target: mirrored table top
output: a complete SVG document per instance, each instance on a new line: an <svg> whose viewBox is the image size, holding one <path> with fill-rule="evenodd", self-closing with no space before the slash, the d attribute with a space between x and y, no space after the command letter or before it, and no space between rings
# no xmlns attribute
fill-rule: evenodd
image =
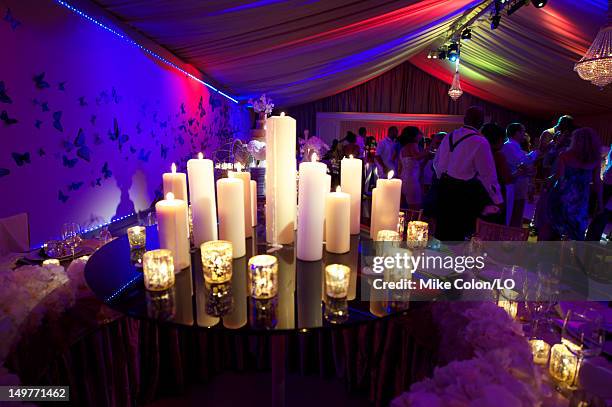
<svg viewBox="0 0 612 407"><path fill-rule="evenodd" d="M252 255L269 253L270 247L265 241L265 228L261 225L255 229L253 238L246 239L247 253L244 257L233 260L232 280L223 284L208 284L204 281L199 247L191 249L191 266L176 272L174 287L166 291L152 292L145 290L142 269L138 263L145 249L131 250L126 236L121 236L102 247L91 256L85 268L86 281L97 297L110 307L132 317L201 328L230 329L245 332L278 332L292 330L326 329L351 324L362 323L405 313L410 308L418 307L421 302L433 300L433 293L425 293L421 296L412 296L409 301L370 301L367 284L361 282L369 277L361 273L362 252L369 250L371 241L366 234L351 236L351 250L343 255L324 252L323 260L311 262L296 260L294 245L286 245L271 253L278 258L278 294L271 299L259 300L249 297L247 289L247 262ZM345 264L351 269L347 299L333 299L326 296L324 285L324 267L334 263ZM156 226L147 227L146 251L160 248Z"/></svg>

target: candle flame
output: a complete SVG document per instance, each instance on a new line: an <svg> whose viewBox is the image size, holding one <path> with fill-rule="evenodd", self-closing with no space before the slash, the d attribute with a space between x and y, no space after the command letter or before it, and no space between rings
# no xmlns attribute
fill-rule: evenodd
<svg viewBox="0 0 612 407"><path fill-rule="evenodd" d="M171 167L171 171L172 173L176 173L176 164L174 163L172 163Z"/></svg>
<svg viewBox="0 0 612 407"><path fill-rule="evenodd" d="M285 112L281 112L280 115L282 117L286 116L285 115Z"/></svg>
<svg viewBox="0 0 612 407"><path fill-rule="evenodd" d="M202 152L199 152L198 155L198 159L203 159L204 156Z"/></svg>
<svg viewBox="0 0 612 407"><path fill-rule="evenodd" d="M235 167L237 171L237 172L241 172L243 166L242 165L240 162L236 162L238 163L235 163Z"/></svg>
<svg viewBox="0 0 612 407"><path fill-rule="evenodd" d="M339 184L336 189L336 192L342 192L341 187Z"/></svg>
<svg viewBox="0 0 612 407"><path fill-rule="evenodd" d="M316 152L312 154L312 158L311 161L313 162L317 162L318 160L318 156Z"/></svg>
<svg viewBox="0 0 612 407"><path fill-rule="evenodd" d="M175 198L174 194L172 192L168 192L166 195L166 200L174 200Z"/></svg>
<svg viewBox="0 0 612 407"><path fill-rule="evenodd" d="M349 156L349 159L353 159L354 157L351 153Z"/></svg>
<svg viewBox="0 0 612 407"><path fill-rule="evenodd" d="M394 171L392 170L388 172L387 179L392 179L394 175Z"/></svg>

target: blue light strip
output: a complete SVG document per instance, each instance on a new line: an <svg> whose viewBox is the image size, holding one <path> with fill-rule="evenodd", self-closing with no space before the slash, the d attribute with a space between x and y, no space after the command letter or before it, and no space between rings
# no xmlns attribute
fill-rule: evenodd
<svg viewBox="0 0 612 407"><path fill-rule="evenodd" d="M235 103L240 103L236 99L230 96L211 85L203 81L180 67L174 63L164 58L139 44L127 36L116 31L95 19L64 1L60 0L56 0L56 2L82 17L131 44L139 48L160 61L174 68L194 80L232 101Z"/></svg>

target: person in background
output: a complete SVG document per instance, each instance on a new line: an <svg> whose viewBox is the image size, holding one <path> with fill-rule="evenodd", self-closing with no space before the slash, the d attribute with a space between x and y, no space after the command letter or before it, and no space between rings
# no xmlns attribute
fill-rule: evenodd
<svg viewBox="0 0 612 407"><path fill-rule="evenodd" d="M543 156L539 178L546 178L555 172L556 161L560 153L570 145L572 131L576 129L573 117L568 115L564 115L559 118L557 124L553 127L543 131L538 142L538 149L541 151L548 151Z"/></svg>
<svg viewBox="0 0 612 407"><path fill-rule="evenodd" d="M433 159L442 141L447 134L446 132L439 132L432 135L430 140L431 140L427 148L429 152L428 156L424 160L422 180L424 192L425 197L430 190L435 174L433 166Z"/></svg>
<svg viewBox="0 0 612 407"><path fill-rule="evenodd" d="M387 137L378 143L375 159L378 166L378 177L386 177L389 172L394 171L397 175L397 138L399 132L397 126L392 126L388 129L388 133Z"/></svg>
<svg viewBox="0 0 612 407"><path fill-rule="evenodd" d="M481 132L489 143L492 151L498 180L504 202L501 208L501 212L490 217L489 220L495 223L506 224L507 198L507 190L513 188L514 178L505 156L501 151L505 138L505 132L503 128L494 123L487 123L481 128Z"/></svg>
<svg viewBox="0 0 612 407"><path fill-rule="evenodd" d="M330 148L324 155L322 160L328 164L329 172L331 176L331 185L333 191L336 187L340 182L340 161L342 158L342 149L339 143L338 139L334 139Z"/></svg>
<svg viewBox="0 0 612 407"><path fill-rule="evenodd" d="M377 147L377 142L375 137L371 135L368 135L365 140L365 149L364 154L365 158L364 167L364 171L365 175L364 180L364 184L362 189L365 194L370 194L371 189L373 188L376 182L377 178L375 168L376 170L376 161L375 159Z"/></svg>
<svg viewBox="0 0 612 407"><path fill-rule="evenodd" d="M473 106L467 109L464 118L464 126L455 130L444 138L434 159L434 169L439 181L437 185L436 224L435 237L443 241L463 241L474 233L475 229L476 218L482 214L487 215L499 212L499 205L503 202L492 153L488 142L478 130L484 123L484 111L479 107Z"/></svg>
<svg viewBox="0 0 612 407"><path fill-rule="evenodd" d="M506 129L506 134L507 140L501 149L502 154L504 155L515 180L514 185L514 196L513 203L507 203L507 207L512 209L509 225L515 227L521 227L523 222L523 215L528 193L529 177L535 173L534 163L538 156L538 151L534 151L527 153L521 149L521 143L523 143L525 138L525 127L519 123L511 123Z"/></svg>
<svg viewBox="0 0 612 407"><path fill-rule="evenodd" d="M358 130L358 134L356 139L356 143L359 147L360 151L363 152L365 151L365 145L367 137L367 131L365 127L360 127ZM360 156L355 156L355 158L363 158Z"/></svg>
<svg viewBox="0 0 612 407"><path fill-rule="evenodd" d="M547 228L543 228L539 231L541 240L557 240L562 237L581 241L585 239L585 233L588 223L588 212L589 190L592 182L597 198L598 209L596 215L604 211L602 184L600 176L601 167L600 140L596 132L590 128L579 128L572 133L572 140L568 149L559 155L556 173L551 177L554 184L548 195L548 201L546 206L549 224Z"/></svg>
<svg viewBox="0 0 612 407"><path fill-rule="evenodd" d="M355 158L361 157L361 150L357 142L357 137L352 131L348 131L346 136L344 139L345 143L342 147L342 152L341 157L347 157L352 156Z"/></svg>
<svg viewBox="0 0 612 407"><path fill-rule="evenodd" d="M402 181L402 192L409 209L420 209L422 205L422 186L420 182L421 176L422 163L429 155L429 151L420 149L419 144L423 137L422 133L417 127L409 126L403 129L399 137L399 141L401 148L399 153L398 166L399 177Z"/></svg>
<svg viewBox="0 0 612 407"><path fill-rule="evenodd" d="M585 240L590 241L600 241L607 225L612 222L612 144L607 155L605 170L603 174L603 201L605 205L604 209L596 214L589 225Z"/></svg>

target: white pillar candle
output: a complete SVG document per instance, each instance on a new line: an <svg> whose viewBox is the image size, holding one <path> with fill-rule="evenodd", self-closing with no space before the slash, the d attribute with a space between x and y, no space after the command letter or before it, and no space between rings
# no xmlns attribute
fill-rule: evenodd
<svg viewBox="0 0 612 407"><path fill-rule="evenodd" d="M361 201L362 185L362 160L354 158L352 155L348 158L343 158L341 161L341 184L342 190L350 195L350 231L351 235L359 234L360 230Z"/></svg>
<svg viewBox="0 0 612 407"><path fill-rule="evenodd" d="M347 253L350 249L350 212L351 198L349 194L341 191L341 187L338 186L336 192L329 193L326 197L325 217L326 223L326 251L333 253Z"/></svg>
<svg viewBox="0 0 612 407"><path fill-rule="evenodd" d="M217 181L218 214L219 222L219 235L220 239L230 241L233 246L233 258L239 258L246 255L244 209L244 199L242 199L244 192L243 181L236 178L222 178Z"/></svg>
<svg viewBox="0 0 612 407"><path fill-rule="evenodd" d="M320 260L322 258L323 228L324 220L326 187L327 167L324 163L314 161L310 162L301 162L299 169L300 173L298 198L299 202L298 211L297 250L297 258L301 260L310 261Z"/></svg>
<svg viewBox="0 0 612 407"><path fill-rule="evenodd" d="M258 222L257 217L257 182L251 179L250 184L251 206L251 223L253 227L257 226Z"/></svg>
<svg viewBox="0 0 612 407"><path fill-rule="evenodd" d="M176 164L172 162L171 169L171 173L163 173L163 192L165 197L169 192L173 193L175 198L187 202L188 198L187 194L186 173L176 173Z"/></svg>
<svg viewBox="0 0 612 407"><path fill-rule="evenodd" d="M158 224L159 238L160 248L170 250L174 260L175 271L177 272L190 265L190 255L189 251L190 247L187 208L187 202L179 199L175 199L174 194L170 192L166 195L166 199L156 203L156 213Z"/></svg>
<svg viewBox="0 0 612 407"><path fill-rule="evenodd" d="M271 116L266 121L266 236L268 243L279 244L293 243L294 239L296 212L296 160L295 156L296 136L296 121L282 112L280 116Z"/></svg>
<svg viewBox="0 0 612 407"><path fill-rule="evenodd" d="M191 159L187 162L187 166L189 185L189 192L192 211L193 231L194 246L198 247L203 243L218 239L214 173L214 168L213 161L208 159L203 159L203 153L198 153L198 159Z"/></svg>
<svg viewBox="0 0 612 407"><path fill-rule="evenodd" d="M401 194L401 190L402 180L393 178L393 170L388 173L388 179L378 179L376 187L376 204L372 211L375 215L376 222L375 224L376 230L373 230L373 236L376 236L379 230L396 230L398 222Z"/></svg>
<svg viewBox="0 0 612 407"><path fill-rule="evenodd" d="M243 192L242 197L236 197L236 199L242 199L244 203L245 234L245 237L248 238L252 236L252 219L251 196L251 182L250 173L242 170L242 165L236 162L235 167L237 171L228 171L228 178L235 178L241 180L243 184Z"/></svg>

